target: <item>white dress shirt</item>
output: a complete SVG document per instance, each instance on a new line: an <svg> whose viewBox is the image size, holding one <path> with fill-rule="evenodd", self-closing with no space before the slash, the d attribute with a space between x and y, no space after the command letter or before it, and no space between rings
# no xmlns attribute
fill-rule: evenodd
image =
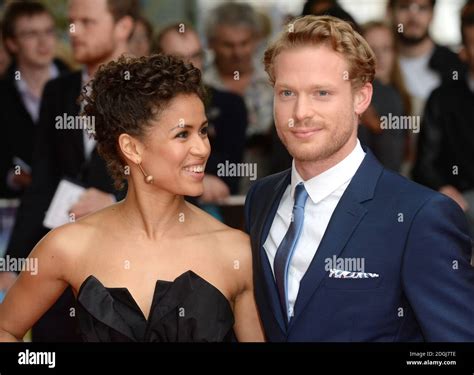
<svg viewBox="0 0 474 375"><path fill-rule="evenodd" d="M96 141L89 131L89 130L84 127L83 131L84 153L85 159L88 160L90 159L92 153L96 146ZM85 67L82 72L82 81L81 90L83 90L83 87L86 87L86 94L89 95L91 91L91 86L86 86L90 79ZM85 102L83 100L80 104L80 114L82 117L82 113L84 110ZM115 203L117 200L114 194L109 194L109 195Z"/></svg>
<svg viewBox="0 0 474 375"><path fill-rule="evenodd" d="M84 155L87 161L89 159L92 153L96 146L96 141L94 137L89 133L88 129L83 129ZM87 69L83 69L82 74L82 88L89 82L90 78L86 70ZM84 109L85 103L81 102L80 116ZM86 86L86 93L89 95L91 90L90 86Z"/></svg>
<svg viewBox="0 0 474 375"><path fill-rule="evenodd" d="M37 122L38 124L40 112L41 98L32 93L26 81L21 79L15 81L16 86L25 108L36 126ZM8 187L13 190L17 191L23 188L15 182L15 169L13 168L8 171L6 181ZM59 76L60 72L57 66L53 63L50 64L50 80L57 78ZM20 166L24 172L31 173L31 166L26 164L23 160L20 159L23 165L18 164L18 160L11 160L16 166Z"/></svg>
<svg viewBox="0 0 474 375"><path fill-rule="evenodd" d="M288 278L288 302L289 307L288 316L293 316L294 305L298 294L300 283L312 260L315 255L333 213L340 199L366 155L358 140L356 147L345 159L326 171L306 181L303 180L296 169L293 161L291 176L291 183L284 192L268 235L263 245L269 260L273 272L274 260L277 249L289 227L294 203L294 192L297 184L303 182L309 198L306 202L303 228L289 265Z"/></svg>
<svg viewBox="0 0 474 375"><path fill-rule="evenodd" d="M41 96L39 97L35 96L31 91L26 81L22 79L18 79L20 80L15 80L16 86L19 92L20 96L27 111L33 120L34 124L37 124L39 119L41 100ZM50 65L50 75L49 80L55 79L59 76L60 72L57 66L53 62Z"/></svg>
<svg viewBox="0 0 474 375"><path fill-rule="evenodd" d="M419 57L400 57L399 60L402 73L409 94L424 101L427 100L432 91L441 84L441 79L440 75L429 67L429 61L434 51L430 51L430 52Z"/></svg>

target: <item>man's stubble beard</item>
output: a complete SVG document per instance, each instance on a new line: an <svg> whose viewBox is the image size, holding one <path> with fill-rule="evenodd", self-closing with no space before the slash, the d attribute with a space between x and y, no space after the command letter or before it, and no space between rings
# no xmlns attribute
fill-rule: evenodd
<svg viewBox="0 0 474 375"><path fill-rule="evenodd" d="M284 138L277 127L277 133L279 138L289 153L295 160L305 162L316 162L327 159L335 154L349 141L354 130L350 128L344 129L343 133L337 133L331 137L327 143L323 145L319 144L320 148L317 150L308 150L306 145L304 151L302 148L298 149L298 145L296 141L290 145ZM312 137L318 137L317 133Z"/></svg>
<svg viewBox="0 0 474 375"><path fill-rule="evenodd" d="M400 41L404 44L408 46L415 46L421 43L428 38L429 38L429 34L428 29L422 36L418 37L409 37L405 35L407 34L402 33L398 33Z"/></svg>
<svg viewBox="0 0 474 375"><path fill-rule="evenodd" d="M97 48L92 48L87 51L82 58L77 59L78 62L82 64L89 65L105 64L109 62L113 59L116 47L114 42L110 40L110 43L104 45L104 47L99 50L99 53L97 53Z"/></svg>

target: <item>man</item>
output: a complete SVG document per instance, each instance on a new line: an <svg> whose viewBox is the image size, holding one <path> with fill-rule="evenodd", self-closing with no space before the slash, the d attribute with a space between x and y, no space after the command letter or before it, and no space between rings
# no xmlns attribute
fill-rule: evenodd
<svg viewBox="0 0 474 375"><path fill-rule="evenodd" d="M274 114L278 134L293 158L292 169L265 178L254 184L248 194L246 204L247 229L252 241L255 293L268 341L474 341L474 270L469 266L470 244L465 220L460 209L451 199L414 183L384 168L367 149L363 150L357 139L358 118L370 105L375 67L374 55L366 41L345 22L329 16L306 16L289 25L281 36L266 50L264 62L274 88L275 99Z"/></svg>
<svg viewBox="0 0 474 375"><path fill-rule="evenodd" d="M272 124L272 94L264 73L254 59L261 31L258 16L252 7L247 4L225 3L212 10L207 23L207 36L209 44L215 56L214 61L204 73L204 79L207 84L216 88L233 92L242 96L246 103L249 114L249 125L247 129L247 136L269 132Z"/></svg>
<svg viewBox="0 0 474 375"><path fill-rule="evenodd" d="M350 23L352 27L356 29L356 31L360 32L360 27L352 16L341 7L336 0L308 0L304 3L302 14L303 16L310 15L322 16L323 15L329 15L341 19ZM290 167L292 159L282 143L280 142L275 128L272 128L272 161L270 171L274 173L281 171ZM363 132L366 126L361 126L360 128Z"/></svg>
<svg viewBox="0 0 474 375"><path fill-rule="evenodd" d="M412 113L410 115L419 116L423 114L425 104L428 97L433 90L441 84L456 79L461 79L465 72L465 67L461 62L456 54L446 47L436 44L429 35L429 28L433 18L436 0L389 0L387 7L387 15L392 21L394 32L397 38L397 46L399 53L399 61L403 80L410 96ZM408 175L413 166L417 153L418 133L409 132L408 153L401 170L404 175Z"/></svg>
<svg viewBox="0 0 474 375"><path fill-rule="evenodd" d="M395 33L398 38L398 45L400 56L400 61L403 77L413 101L414 114L421 115L426 101L430 93L443 82L450 81L463 74L465 69L456 54L446 47L435 44L429 34L429 28L433 18L436 0L389 0L388 5L388 14L392 21Z"/></svg>
<svg viewBox="0 0 474 375"><path fill-rule="evenodd" d="M9 66L11 62L11 58L5 47L2 39L1 32L0 33L0 78L3 78L6 73ZM0 23L0 28L1 30L2 26Z"/></svg>
<svg viewBox="0 0 474 375"><path fill-rule="evenodd" d="M204 194L200 197L203 202L216 203L232 194L237 193L239 179L234 176L219 175L219 164L224 165L228 163L238 165L242 160L242 155L245 144L245 135L247 124L247 113L244 101L239 95L219 90L212 87L207 87L209 99L206 111L209 122L208 132L211 143L211 154L206 166L206 174L204 180ZM158 35L156 41L158 52L179 57L191 63L202 71L203 64L203 50L197 33L187 24L177 23L165 27Z"/></svg>
<svg viewBox="0 0 474 375"><path fill-rule="evenodd" d="M55 78L62 72L68 71L66 67L61 61L54 59L57 40L54 22L52 15L42 4L35 2L21 2L11 2L7 7L2 22L2 33L5 45L9 52L14 58L15 63L10 65L5 79L0 81L0 101L2 105L0 112L0 123L2 127L4 144L1 151L0 184L0 197L19 197L31 181L32 150L38 121L42 94L47 81Z"/></svg>
<svg viewBox="0 0 474 375"><path fill-rule="evenodd" d="M248 111L247 142L244 158L246 163L257 163L259 176L267 175L270 167L270 156L268 151L270 140L270 130L273 122L272 113L272 103L273 97L271 88L268 84L265 74L256 60L256 50L262 33L260 21L256 12L249 4L225 3L213 9L207 22L206 29L209 46L214 53L214 59L204 73L204 79L205 83L220 90L233 92L239 95L244 99ZM247 179L242 179L240 189L244 194L247 190L249 184Z"/></svg>
<svg viewBox="0 0 474 375"><path fill-rule="evenodd" d="M303 16L310 15L329 15L343 20L349 22L359 33L359 26L353 17L341 7L337 0L308 0L304 3L302 14Z"/></svg>
<svg viewBox="0 0 474 375"><path fill-rule="evenodd" d="M62 128L56 119L80 114L80 106L77 102L82 87L95 73L99 66L117 58L128 51L127 44L134 27L134 20L138 12L137 2L133 0L70 0L69 8L70 29L74 58L85 66L83 72L76 72L59 78L48 83L44 91L43 102L39 123L39 131L34 158L32 184L23 197L6 255L24 259L47 230L42 224L46 212L60 180L64 178L74 179L87 188L77 203L70 207L71 217L79 218L113 203L115 200L112 180L108 175L104 161L98 154L93 141L84 127L73 129ZM58 302L33 329L33 339L39 341L69 341L78 339L74 331L73 297L69 288ZM10 273L0 274L0 290L13 281Z"/></svg>
<svg viewBox="0 0 474 375"><path fill-rule="evenodd" d="M462 60L466 62L469 68L468 75L458 80L446 83L434 91L430 96L425 109L421 133L419 139L419 147L413 175L416 181L447 195L457 202L466 214L470 222L471 234L474 239L474 169L473 165L474 155L474 109L473 105L474 93L474 3L464 6L461 17L461 31L463 46L461 53Z"/></svg>

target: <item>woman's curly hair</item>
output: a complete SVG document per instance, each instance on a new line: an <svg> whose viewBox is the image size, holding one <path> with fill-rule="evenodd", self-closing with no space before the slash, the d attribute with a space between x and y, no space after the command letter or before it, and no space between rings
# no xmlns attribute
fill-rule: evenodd
<svg viewBox="0 0 474 375"><path fill-rule="evenodd" d="M84 104L83 114L93 121L94 127L93 131L97 144L99 154L103 157L117 189L123 189L125 178L124 160L119 149L118 140L119 136L124 133L143 139L146 133L147 128L151 127L151 120L155 120L171 100L180 94L196 94L204 103L206 96L205 90L202 84L200 70L174 57L160 54L138 58L127 56L123 56L116 60L100 67L93 79L84 88L80 99Z"/></svg>

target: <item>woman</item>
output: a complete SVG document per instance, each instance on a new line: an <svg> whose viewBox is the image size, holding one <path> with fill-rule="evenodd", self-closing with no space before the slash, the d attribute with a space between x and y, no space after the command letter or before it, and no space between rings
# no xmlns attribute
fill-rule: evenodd
<svg viewBox="0 0 474 375"><path fill-rule="evenodd" d="M204 97L199 70L172 57L156 55L150 57L122 58L101 68L84 94L85 112L93 121L98 148L118 186L128 181L127 197L114 205L52 231L37 244L30 256L38 259L38 275L22 273L0 306L0 339L8 341L21 340L25 333L57 299L69 284L77 298L77 315L85 341L231 341L234 331L238 341L262 341L263 335L253 295L251 253L247 235L226 226L184 200L183 196L199 196L202 192L205 165L210 152L203 101Z"/></svg>
<svg viewBox="0 0 474 375"><path fill-rule="evenodd" d="M362 120L365 127L360 127L359 136L361 141L371 148L374 153L384 166L401 173L404 160L407 156L408 136L406 129L393 129L387 125L388 119L409 115L411 110L410 98L404 84L398 62L395 38L390 26L380 21L373 21L363 25L363 35L374 52L377 60L375 79L373 83L373 91L372 104L364 114ZM385 124L380 121L385 118Z"/></svg>
<svg viewBox="0 0 474 375"><path fill-rule="evenodd" d="M152 24L148 20L148 19L140 15L135 21L135 26L131 37L128 43L129 50L131 54L137 57L146 56L150 55L154 30Z"/></svg>

